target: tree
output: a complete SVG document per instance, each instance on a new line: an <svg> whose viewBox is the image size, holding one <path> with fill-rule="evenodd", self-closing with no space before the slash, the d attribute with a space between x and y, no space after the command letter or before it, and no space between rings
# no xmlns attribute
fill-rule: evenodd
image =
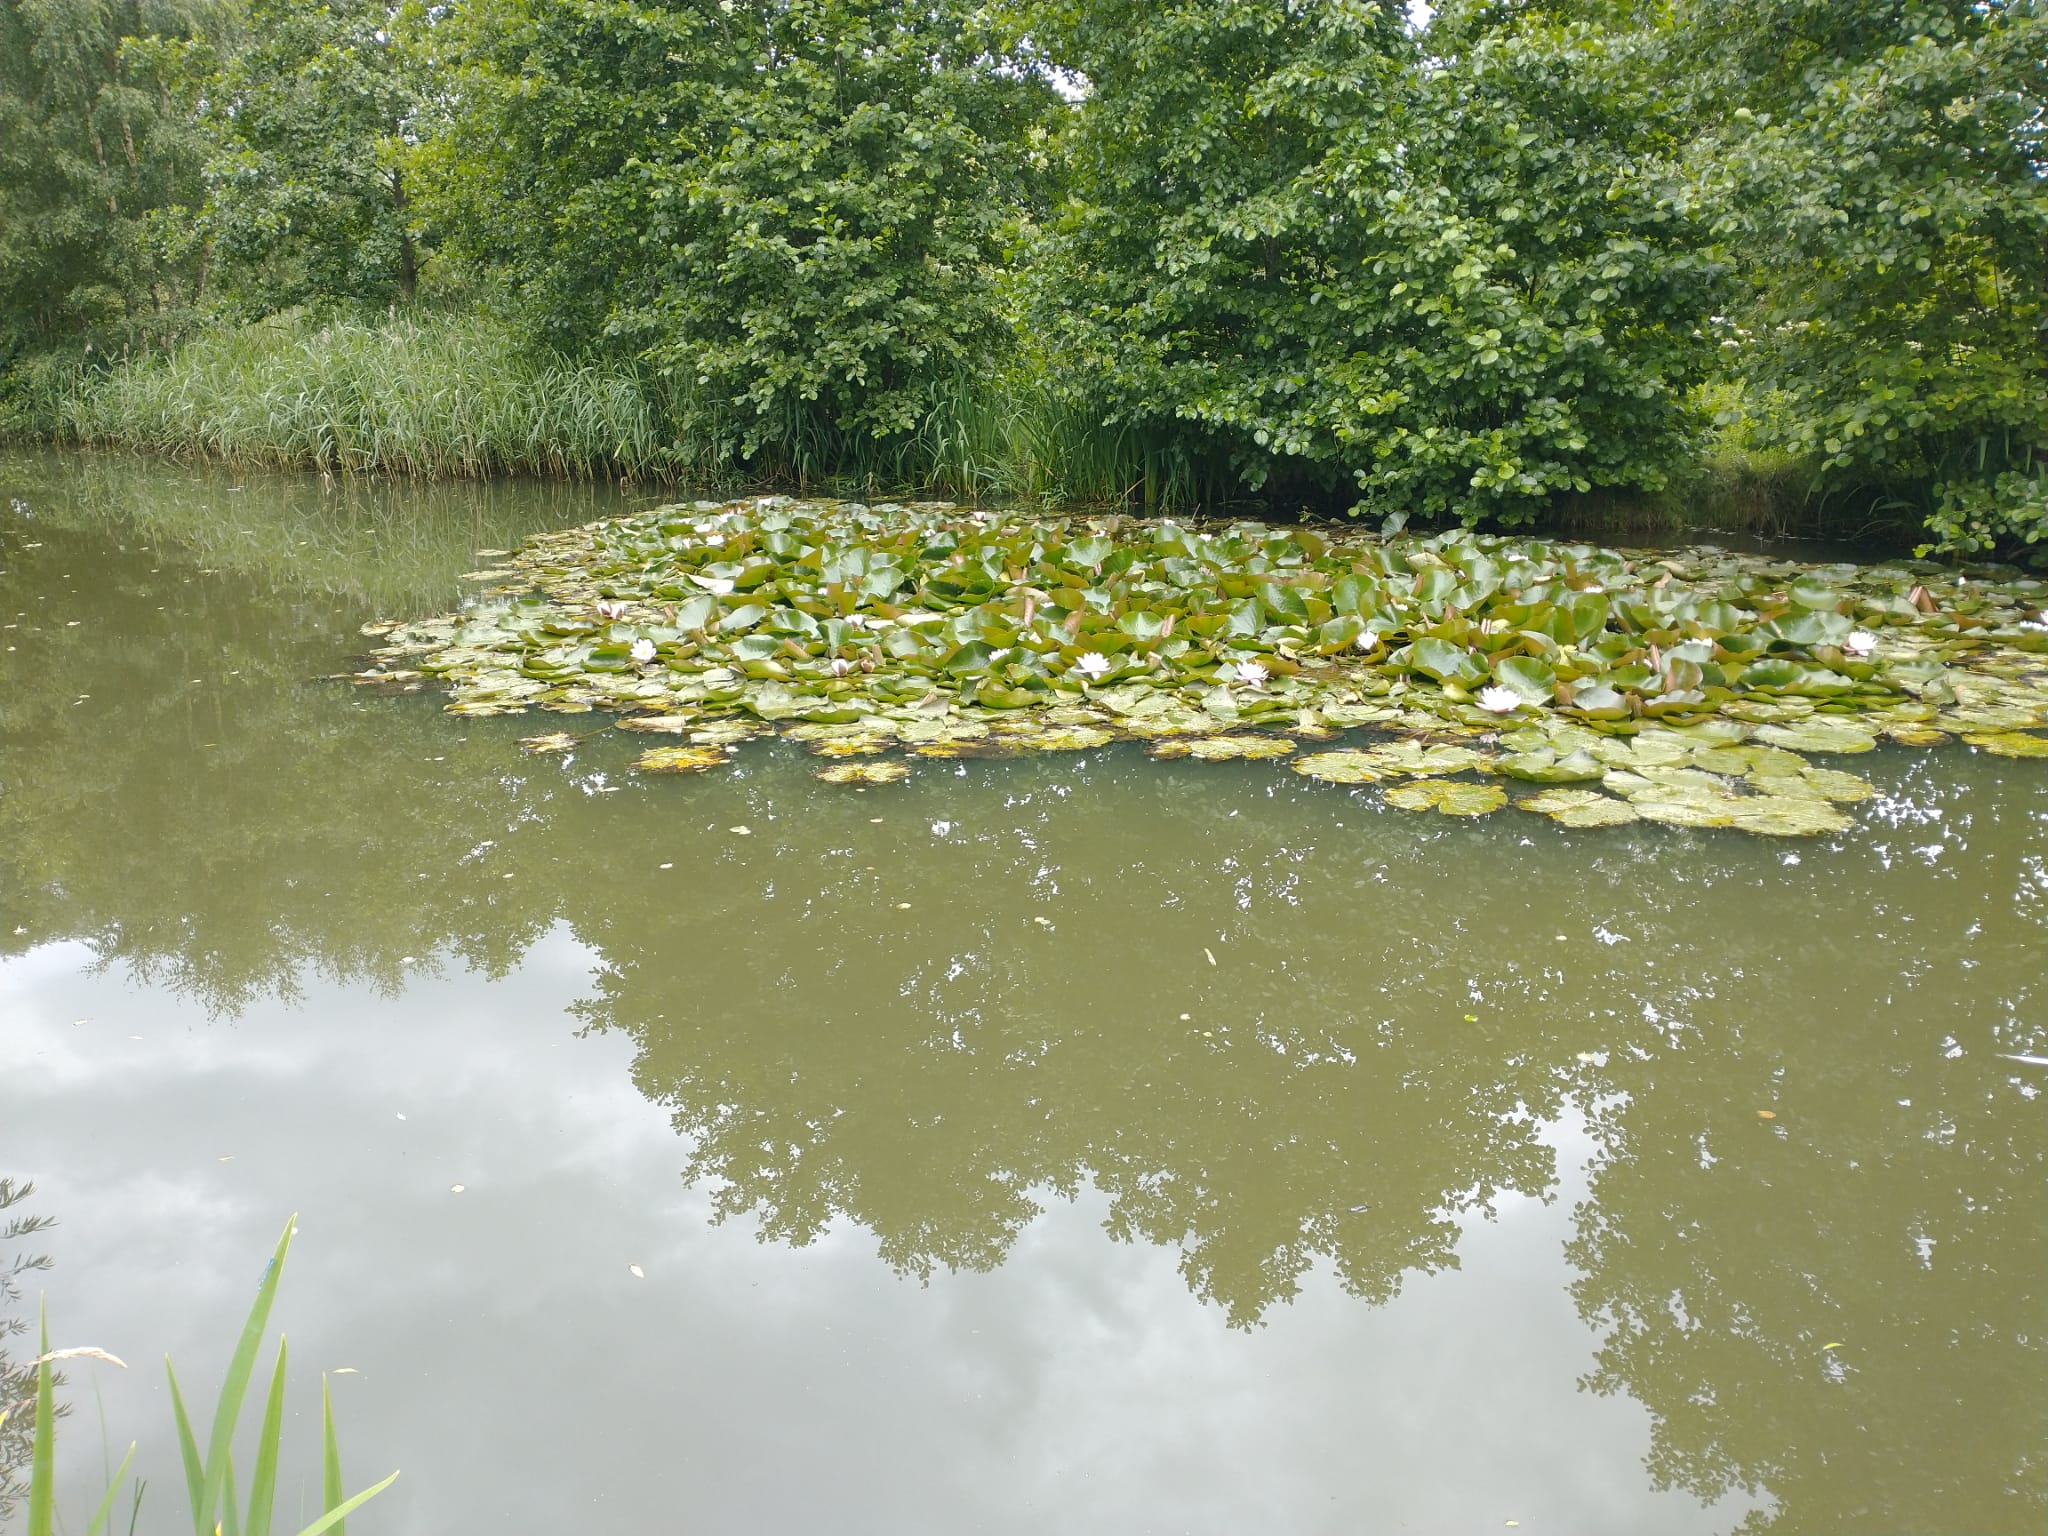
<svg viewBox="0 0 2048 1536"><path fill-rule="evenodd" d="M1051 98L1043 83L1011 64L962 3L905 8L868 0L613 5L600 11L555 0L512 0L455 22L448 36L464 61L447 136L435 156L437 201L476 257L501 259L544 335L564 346L604 345L644 359L671 383L682 432L730 461L769 459L798 470L831 466L916 429L941 383L985 366L1001 345L993 273L1030 182L1030 131Z"/></svg>
<svg viewBox="0 0 2048 1536"><path fill-rule="evenodd" d="M199 120L200 85L233 18L210 0L144 4L136 0L0 0L0 370L27 353L80 342L102 352L159 346L180 330L205 291L208 262L191 217L201 198L200 170L208 144Z"/></svg>
<svg viewBox="0 0 2048 1536"><path fill-rule="evenodd" d="M219 256L223 296L239 314L262 314L301 304L382 307L414 298L421 253L408 193L405 162L418 92L402 44L399 19L390 7L361 0L332 0L315 7L278 0L256 0L249 17L249 42L228 59L210 93L210 117L222 143L207 167L209 194L204 221Z"/></svg>
<svg viewBox="0 0 2048 1536"><path fill-rule="evenodd" d="M1053 54L1093 84L1072 136L1074 189L1042 253L1040 317L1072 350L1072 387L1115 417L1178 436L1188 456L1220 464L1245 485L1355 486L1360 511L1525 521L1555 493L1599 487L1658 487L1688 443L1685 394L1711 360L1702 330L1720 279L1697 208L1646 98L1637 44L1578 25L1457 7L1419 38L1387 6L1362 2L1302 8L1279 0L1194 0L1132 17L1125 7L1083 6L1046 31Z"/></svg>

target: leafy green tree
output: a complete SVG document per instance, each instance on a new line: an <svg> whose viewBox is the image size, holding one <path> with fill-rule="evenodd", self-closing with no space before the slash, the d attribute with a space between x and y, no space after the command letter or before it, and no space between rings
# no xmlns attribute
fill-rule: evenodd
<svg viewBox="0 0 2048 1536"><path fill-rule="evenodd" d="M31 353L83 343L102 352L159 345L182 329L205 289L207 257L191 216L202 197L200 172L208 147L198 108L201 84L233 17L208 0L0 0L0 371Z"/></svg>
<svg viewBox="0 0 2048 1536"><path fill-rule="evenodd" d="M1708 83L1717 124L1701 137L1702 162L1727 193L1727 233L1744 254L1751 328L1736 361L1760 401L1755 437L1809 459L1824 490L1875 489L1929 511L1937 543L1963 552L2037 541L2048 531L2048 177L2048 12L2032 0L1738 1L1691 7L1684 57Z"/></svg>
<svg viewBox="0 0 2048 1536"><path fill-rule="evenodd" d="M1637 41L1547 19L1456 7L1418 38L1391 7L1358 1L1308 8L1270 0L1190 0L1134 15L1126 7L1080 6L1044 30L1051 51L1092 83L1072 137L1074 188L1041 254L1040 315L1071 351L1073 386L1118 418L1178 436L1188 456L1221 464L1245 485L1355 486L1359 510L1523 521L1560 491L1659 486L1688 443L1685 395L1710 361L1701 331L1720 278L1698 210L1649 100Z"/></svg>
<svg viewBox="0 0 2048 1536"><path fill-rule="evenodd" d="M504 259L549 339L567 345L601 343L643 357L671 383L682 432L731 460L771 459L800 470L831 467L920 425L936 389L961 372L987 367L1001 340L994 273L1032 179L1031 132L1051 101L1045 85L1011 62L963 3L909 8L863 0L584 7L555 0L513 0L453 22L449 39L466 60L447 137L435 156L438 196L474 256Z"/></svg>
<svg viewBox="0 0 2048 1536"><path fill-rule="evenodd" d="M250 10L248 43L229 57L210 93L211 117L222 143L207 169L210 190L204 225L216 244L223 297L242 314L261 314L301 304L381 306L414 298L422 252L409 200L405 160L419 92L402 45L399 19L387 5L344 0L311 6L280 0L257 0Z"/></svg>

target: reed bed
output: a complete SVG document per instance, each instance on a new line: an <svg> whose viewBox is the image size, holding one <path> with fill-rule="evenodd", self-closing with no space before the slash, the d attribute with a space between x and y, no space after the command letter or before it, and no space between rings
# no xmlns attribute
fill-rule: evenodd
<svg viewBox="0 0 2048 1536"><path fill-rule="evenodd" d="M662 473L679 459L653 388L631 369L552 356L524 345L510 329L480 316L384 322L279 320L203 333L167 355L126 364L82 387L60 410L58 434L86 444L125 445L178 456L352 473L450 478L521 474L567 477Z"/></svg>

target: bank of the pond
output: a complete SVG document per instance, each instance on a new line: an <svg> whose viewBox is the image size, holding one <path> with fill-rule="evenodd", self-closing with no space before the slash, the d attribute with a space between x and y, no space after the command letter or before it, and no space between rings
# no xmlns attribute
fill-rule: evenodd
<svg viewBox="0 0 2048 1536"><path fill-rule="evenodd" d="M17 366L0 396L0 433L17 441L142 450L181 460L428 480L530 475L742 490L820 490L853 495L930 495L1048 505L1125 505L1172 511L1254 504L1261 515L1341 520L1348 497L1280 482L1255 495L1223 465L1196 466L1139 426L1101 422L1064 398L1044 370L1023 359L993 373L956 377L930 390L916 428L885 441L852 437L771 445L748 457L680 432L674 382L615 359L571 358L534 346L488 313L455 312L369 322L292 316L205 329L174 350L101 369L54 358ZM1872 538L1901 553L1922 536L1911 519L1877 510L1871 498L1831 501L1809 495L1810 472L1793 458L1752 452L1738 436L1722 435L1664 493L1568 493L1549 506L1542 525L1569 537L1678 540L1719 532L1769 537Z"/></svg>

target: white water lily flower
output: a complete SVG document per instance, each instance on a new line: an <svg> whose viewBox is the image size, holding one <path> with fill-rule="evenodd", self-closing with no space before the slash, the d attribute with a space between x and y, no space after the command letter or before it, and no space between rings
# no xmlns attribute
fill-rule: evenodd
<svg viewBox="0 0 2048 1536"><path fill-rule="evenodd" d="M2048 620L2040 621L2026 620L2019 623L2017 627L2022 630L2038 632L2048 632Z"/></svg>
<svg viewBox="0 0 2048 1536"><path fill-rule="evenodd" d="M1354 643L1357 650L1361 652L1369 653L1379 646L1381 638L1377 632L1366 630L1359 635Z"/></svg>
<svg viewBox="0 0 2048 1536"><path fill-rule="evenodd" d="M1490 713L1501 714L1512 713L1521 706L1523 700L1514 690L1496 685L1483 688L1477 696L1478 707Z"/></svg>
<svg viewBox="0 0 2048 1536"><path fill-rule="evenodd" d="M1268 669L1256 660L1247 660L1236 663L1231 670L1231 677L1236 681L1251 687L1258 687L1266 681L1269 675Z"/></svg>
<svg viewBox="0 0 2048 1536"><path fill-rule="evenodd" d="M600 618L610 621L623 617L628 605L624 601L601 599L595 602L595 609Z"/></svg>
<svg viewBox="0 0 2048 1536"><path fill-rule="evenodd" d="M1851 632L1843 641L1841 647L1845 655L1853 657L1866 657L1874 653L1878 643L1877 635L1860 629Z"/></svg>
<svg viewBox="0 0 2048 1536"><path fill-rule="evenodd" d="M839 679L847 676L852 669L852 663L844 657L835 657L828 663L828 668L832 676Z"/></svg>
<svg viewBox="0 0 2048 1536"><path fill-rule="evenodd" d="M1090 652L1082 655L1073 663L1074 670L1078 671L1091 680L1098 680L1107 675L1111 668L1111 664L1106 657L1098 653Z"/></svg>
<svg viewBox="0 0 2048 1536"><path fill-rule="evenodd" d="M636 663L645 664L653 662L657 655L657 648L653 640L643 637L635 640L630 648L629 654Z"/></svg>

